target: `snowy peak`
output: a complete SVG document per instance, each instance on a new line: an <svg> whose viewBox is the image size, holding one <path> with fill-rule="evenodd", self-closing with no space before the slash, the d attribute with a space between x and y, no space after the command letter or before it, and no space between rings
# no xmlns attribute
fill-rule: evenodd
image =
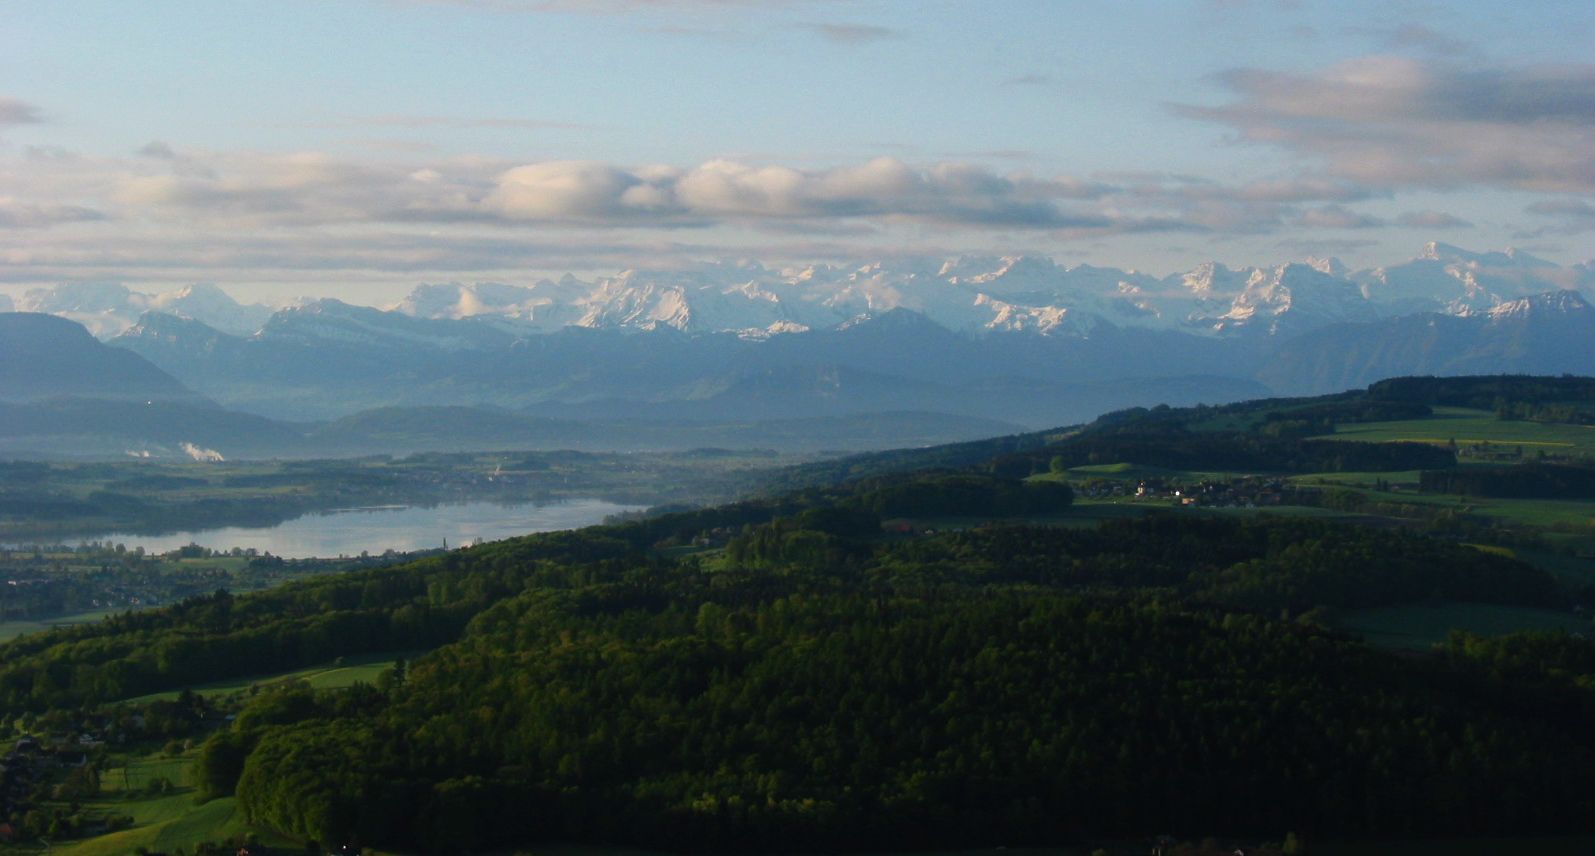
<svg viewBox="0 0 1595 856"><path fill-rule="evenodd" d="M1322 258L1310 256L1304 260L1304 264L1329 276L1340 278L1345 277L1349 270L1339 259L1332 257Z"/></svg>
<svg viewBox="0 0 1595 856"><path fill-rule="evenodd" d="M68 318L83 324L96 338L107 339L117 335L134 325L145 312L154 310L197 320L226 332L245 335L257 329L271 315L271 308L258 305L241 305L217 286L209 284L194 284L169 292L154 294L134 292L119 283L65 283L50 288L29 290L17 307L21 310L46 313Z"/></svg>
<svg viewBox="0 0 1595 856"><path fill-rule="evenodd" d="M1258 271L1254 268L1233 270L1218 262L1207 262L1180 276L1179 281L1181 286L1192 295L1200 299L1222 299L1228 301L1238 297L1252 276Z"/></svg>
<svg viewBox="0 0 1595 856"><path fill-rule="evenodd" d="M1557 267L1552 263L1516 248L1509 247L1501 251L1473 252L1452 245L1439 242L1428 242L1424 247L1416 259L1439 261L1451 264L1459 264L1488 267Z"/></svg>
<svg viewBox="0 0 1595 856"><path fill-rule="evenodd" d="M1578 292L1570 290L1559 290L1551 292L1505 301L1490 309L1488 313L1491 320L1495 322L1570 315L1589 312L1591 308L1589 304Z"/></svg>
<svg viewBox="0 0 1595 856"><path fill-rule="evenodd" d="M445 341L462 350L487 334L519 338L573 327L676 331L689 334L729 333L748 338L767 338L795 331L824 330L899 310L914 312L946 330L974 337L999 332L1051 336L1086 336L1102 326L1216 336L1292 333L1331 323L1437 312L1460 316L1482 315L1522 298L1565 289L1595 288L1595 271L1588 265L1563 268L1517 250L1479 253L1432 242L1414 260L1369 270L1350 271L1336 258L1318 258L1270 267L1235 267L1212 262L1166 277L1084 264L1068 267L1038 255L970 255L947 259L912 257L776 268L749 261L704 262L678 269L632 269L588 282L569 274L528 284L444 282L419 285L393 307L390 320L376 310L322 298L270 317L265 306L243 306L213 285L194 285L152 297L113 283L73 284L29 291L17 308L71 317L106 339L132 326L146 310L193 318L228 334L327 337L351 341Z"/></svg>
<svg viewBox="0 0 1595 856"><path fill-rule="evenodd" d="M1271 334L1280 333L1282 326L1298 329L1343 321L1368 320L1375 314L1371 305L1354 284L1306 263L1289 263L1270 271L1254 270L1241 295L1235 301L1230 310L1218 319L1218 330L1231 330L1241 328L1264 329Z"/></svg>
<svg viewBox="0 0 1595 856"><path fill-rule="evenodd" d="M248 335L259 329L272 314L272 308L257 304L242 305L217 286L203 283L188 286L174 291L156 295L145 303L148 309L200 321L223 332L238 335Z"/></svg>

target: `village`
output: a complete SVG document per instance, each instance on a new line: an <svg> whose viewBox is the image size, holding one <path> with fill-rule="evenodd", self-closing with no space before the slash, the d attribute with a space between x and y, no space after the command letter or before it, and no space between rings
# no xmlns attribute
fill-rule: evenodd
<svg viewBox="0 0 1595 856"><path fill-rule="evenodd" d="M1192 482L1171 478L1149 478L1135 481L1094 478L1076 486L1076 496L1081 499L1108 502L1126 500L1141 502L1159 500L1175 506L1250 509L1296 504L1302 500L1302 492L1281 478L1253 476L1243 476L1228 480L1204 479Z"/></svg>

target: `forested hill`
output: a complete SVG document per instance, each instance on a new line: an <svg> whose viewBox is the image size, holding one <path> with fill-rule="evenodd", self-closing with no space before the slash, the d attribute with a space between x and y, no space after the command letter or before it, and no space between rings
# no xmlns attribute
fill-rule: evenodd
<svg viewBox="0 0 1595 856"><path fill-rule="evenodd" d="M1107 414L1086 425L922 448L868 453L791 467L767 480L769 493L839 485L860 479L931 468L974 469L1018 478L1048 470L1056 458L1063 467L1128 463L1170 468L1290 473L1443 469L1455 465L1455 453L1431 444L1325 440L1341 425L1430 418L1440 406L1476 409L1506 419L1595 425L1595 377L1485 376L1397 378L1376 383L1366 389L1316 397L1264 399L1216 406L1133 408Z"/></svg>
<svg viewBox="0 0 1595 856"><path fill-rule="evenodd" d="M404 565L313 580L246 597L221 593L164 609L19 639L0 648L0 713L67 711L119 721L163 703L118 701L231 677L279 672L362 652L432 649L374 686L327 692L294 685L249 697L232 725L207 736L196 764L202 799L233 796L250 821L305 839L447 853L569 840L696 851L899 849L1066 843L1159 834L1326 838L1595 832L1595 643L1570 635L1457 636L1429 653L1398 657L1331 629L1337 611L1446 602L1565 611L1578 596L1546 572L1504 554L1401 530L1295 518L1158 514L1091 525L1028 525L1038 515L1069 524L1073 495L1065 482L1015 478L1016 462L1151 448L1147 426L1172 424L1170 459L1207 449L1319 465L1331 460L1289 423L1404 413L1422 404L1355 396L1265 408L1129 413L1031 450L1020 449L963 470L892 474L713 508L483 545ZM1343 452L1342 464L1401 463L1439 448L1415 443L1413 450ZM986 524L900 526L901 518L953 521L976 515ZM1235 438L1231 447L1198 445L1206 433Z"/></svg>

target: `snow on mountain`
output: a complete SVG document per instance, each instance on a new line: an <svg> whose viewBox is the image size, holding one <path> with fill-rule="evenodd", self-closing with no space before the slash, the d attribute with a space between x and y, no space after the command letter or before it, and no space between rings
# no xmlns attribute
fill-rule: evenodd
<svg viewBox="0 0 1595 856"><path fill-rule="evenodd" d="M147 301L146 308L202 322L220 331L236 335L248 335L259 329L273 313L272 308L258 304L241 304L213 284L194 284L175 291L155 295Z"/></svg>
<svg viewBox="0 0 1595 856"><path fill-rule="evenodd" d="M448 352L476 350L507 346L516 337L491 325L465 320L423 319L410 318L400 313L353 305L329 297L277 311L253 338L343 345L373 350L423 347Z"/></svg>
<svg viewBox="0 0 1595 856"><path fill-rule="evenodd" d="M107 283L70 284L27 292L16 308L61 315L82 323L103 339L118 334L151 310L197 320L229 334L247 336L266 326L275 335L336 336L355 342L365 337L441 336L463 348L488 328L515 338L571 327L678 330L690 334L728 332L754 340L805 330L832 329L853 320L907 309L964 336L1009 333L1082 337L1102 327L1226 336L1297 332L1326 324L1434 312L1463 316L1482 314L1523 297L1568 289L1595 289L1595 264L1562 267L1518 250L1478 253L1432 242L1408 262L1354 272L1334 258L1317 258L1271 267L1229 267L1213 261L1167 277L1083 264L1070 267L1038 255L894 258L862 263L772 269L755 262L707 262L681 269L627 271L586 282L571 275L520 285L490 282L422 284L391 308L395 317L419 321L472 322L445 333L362 315L338 301L311 300L268 319L266 307L240 305L217 287L200 284L153 297Z"/></svg>
<svg viewBox="0 0 1595 856"><path fill-rule="evenodd" d="M1251 277L1257 272L1257 268L1231 269L1217 262L1206 262L1189 272L1179 276L1180 285L1194 297L1203 301L1230 303L1242 293Z"/></svg>
<svg viewBox="0 0 1595 856"><path fill-rule="evenodd" d="M1246 287L1229 310L1217 320L1216 329L1226 331L1241 329L1265 329L1271 335L1288 328L1301 330L1326 324L1348 321L1371 320L1376 314L1373 307L1354 284L1306 263L1289 263L1269 271L1257 270L1249 278Z"/></svg>
<svg viewBox="0 0 1595 856"><path fill-rule="evenodd" d="M1043 307L1025 307L1005 302L983 293L976 296L975 306L988 308L995 314L985 327L994 331L1025 332L1049 334L1074 328L1073 332L1088 333L1089 327L1082 329L1073 323L1080 319L1067 308L1047 306Z"/></svg>
<svg viewBox="0 0 1595 856"><path fill-rule="evenodd" d="M1565 316L1577 313L1588 313L1591 309L1590 305L1578 291L1567 289L1553 291L1502 302L1489 310L1488 315L1492 322L1544 316Z"/></svg>
<svg viewBox="0 0 1595 856"><path fill-rule="evenodd" d="M1351 275L1367 297L1379 304L1388 316L1423 311L1436 311L1463 316L1488 311L1497 305L1516 298L1564 288L1578 288L1580 279L1577 269L1563 269L1553 263L1516 249L1478 253L1431 241L1415 259L1398 265L1383 267Z"/></svg>
<svg viewBox="0 0 1595 856"><path fill-rule="evenodd" d="M29 290L18 303L18 310L53 314L82 323L96 337L103 340L118 335L134 325L145 312L154 310L200 321L225 332L245 335L259 328L273 312L271 308L259 305L242 305L213 284L195 284L169 292L153 294L135 292L118 283L65 283L53 287Z"/></svg>
<svg viewBox="0 0 1595 856"><path fill-rule="evenodd" d="M407 314L427 318L493 318L509 329L545 332L561 326L654 328L667 327L687 332L729 332L760 339L784 332L834 328L853 319L910 309L950 330L975 336L996 331L1083 337L1101 325L1215 335L1306 329L1316 325L1432 311L1463 315L1486 311L1504 300L1595 280L1595 273L1583 268L1562 269L1520 251L1474 253L1443 244L1428 244L1414 260L1401 264L1353 273L1336 258L1316 258L1271 268L1231 268L1214 261L1163 279L1137 272L1089 265L1066 267L1042 255L968 255L948 259L902 258L850 265L815 265L775 271L754 263L708 263L684 270L631 270L587 284L567 276L556 284L546 280L526 288L493 284L421 286L396 308Z"/></svg>
<svg viewBox="0 0 1595 856"><path fill-rule="evenodd" d="M668 327L691 333L728 331L757 336L776 330L808 326L793 314L792 307L769 288L768 271L756 264L706 266L700 269L681 271L627 270L616 276L599 279L592 292L583 302L586 309L574 325L586 327L632 327L642 329Z"/></svg>
<svg viewBox="0 0 1595 856"><path fill-rule="evenodd" d="M16 304L19 311L45 313L60 316L80 323L97 338L104 339L117 334L133 324L142 312L143 295L135 295L121 284L84 282L60 284L52 288L34 289L28 290Z"/></svg>

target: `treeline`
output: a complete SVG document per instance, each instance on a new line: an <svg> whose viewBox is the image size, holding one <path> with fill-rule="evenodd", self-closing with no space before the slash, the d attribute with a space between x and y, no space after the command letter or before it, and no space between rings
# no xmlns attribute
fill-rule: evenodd
<svg viewBox="0 0 1595 856"><path fill-rule="evenodd" d="M1454 493L1480 497L1505 498L1595 499L1595 468L1584 466L1530 463L1504 467L1470 467L1439 471L1423 471L1420 475L1420 491L1436 493Z"/></svg>
<svg viewBox="0 0 1595 856"><path fill-rule="evenodd" d="M596 527L579 533L554 533L493 544L389 568L322 577L238 598L226 592L188 600L168 609L129 613L94 623L21 637L0 646L0 711L23 711L92 704L234 677L295 669L347 655L434 646L457 638L473 615L529 586L559 581L572 564L635 557L643 545L605 535L610 529ZM643 527L633 527L629 532L635 542Z"/></svg>
<svg viewBox="0 0 1595 856"><path fill-rule="evenodd" d="M929 448L874 453L790 468L766 478L766 488L772 496L805 489L837 487L850 482L923 469L977 470L1015 479L1046 471L1052 458L1059 457L1066 466L1124 463L1180 469L1269 472L1386 471L1447 468L1455 464L1453 452L1431 444L1339 442L1310 439L1332 433L1339 424L1423 419L1433 415L1434 405L1494 410L1508 418L1526 418L1591 424L1595 410L1595 379L1579 377L1481 376L1477 377L1408 377L1377 382L1365 390L1311 398L1261 400L1216 406L1132 408L1105 414L1089 425Z"/></svg>
<svg viewBox="0 0 1595 856"><path fill-rule="evenodd" d="M1495 409L1497 416L1504 419L1586 425L1595 425L1595 406L1588 403L1552 403L1513 401L1497 402Z"/></svg>
<svg viewBox="0 0 1595 856"><path fill-rule="evenodd" d="M1438 378L1434 377L1413 377L1389 379L1369 386L1368 394L1371 398L1490 410L1502 418L1590 425L1595 423L1595 378L1575 376L1550 377L1500 375Z"/></svg>
<svg viewBox="0 0 1595 856"><path fill-rule="evenodd" d="M1450 450L1424 443L1374 443L1308 439L1236 432L1194 431L1175 426L1146 427L1134 424L1105 430L1085 432L1035 453L998 459L990 466L998 472L1011 475L1021 470L1043 472L1055 457L1066 467L1122 463L1186 470L1230 470L1246 472L1369 472L1443 468L1455 465L1455 454Z"/></svg>
<svg viewBox="0 0 1595 856"><path fill-rule="evenodd" d="M974 473L947 473L867 480L856 485L847 504L868 510L881 517L939 517L969 515L1000 518L1054 513L1067 509L1073 503L1073 490L1068 484L1056 481L1026 481Z"/></svg>
<svg viewBox="0 0 1595 856"><path fill-rule="evenodd" d="M1334 433L1338 424L1420 419L1433 415L1432 407L1419 403L1374 401L1363 399L1341 400L1266 412L1256 431L1264 436L1284 438L1303 438Z"/></svg>

